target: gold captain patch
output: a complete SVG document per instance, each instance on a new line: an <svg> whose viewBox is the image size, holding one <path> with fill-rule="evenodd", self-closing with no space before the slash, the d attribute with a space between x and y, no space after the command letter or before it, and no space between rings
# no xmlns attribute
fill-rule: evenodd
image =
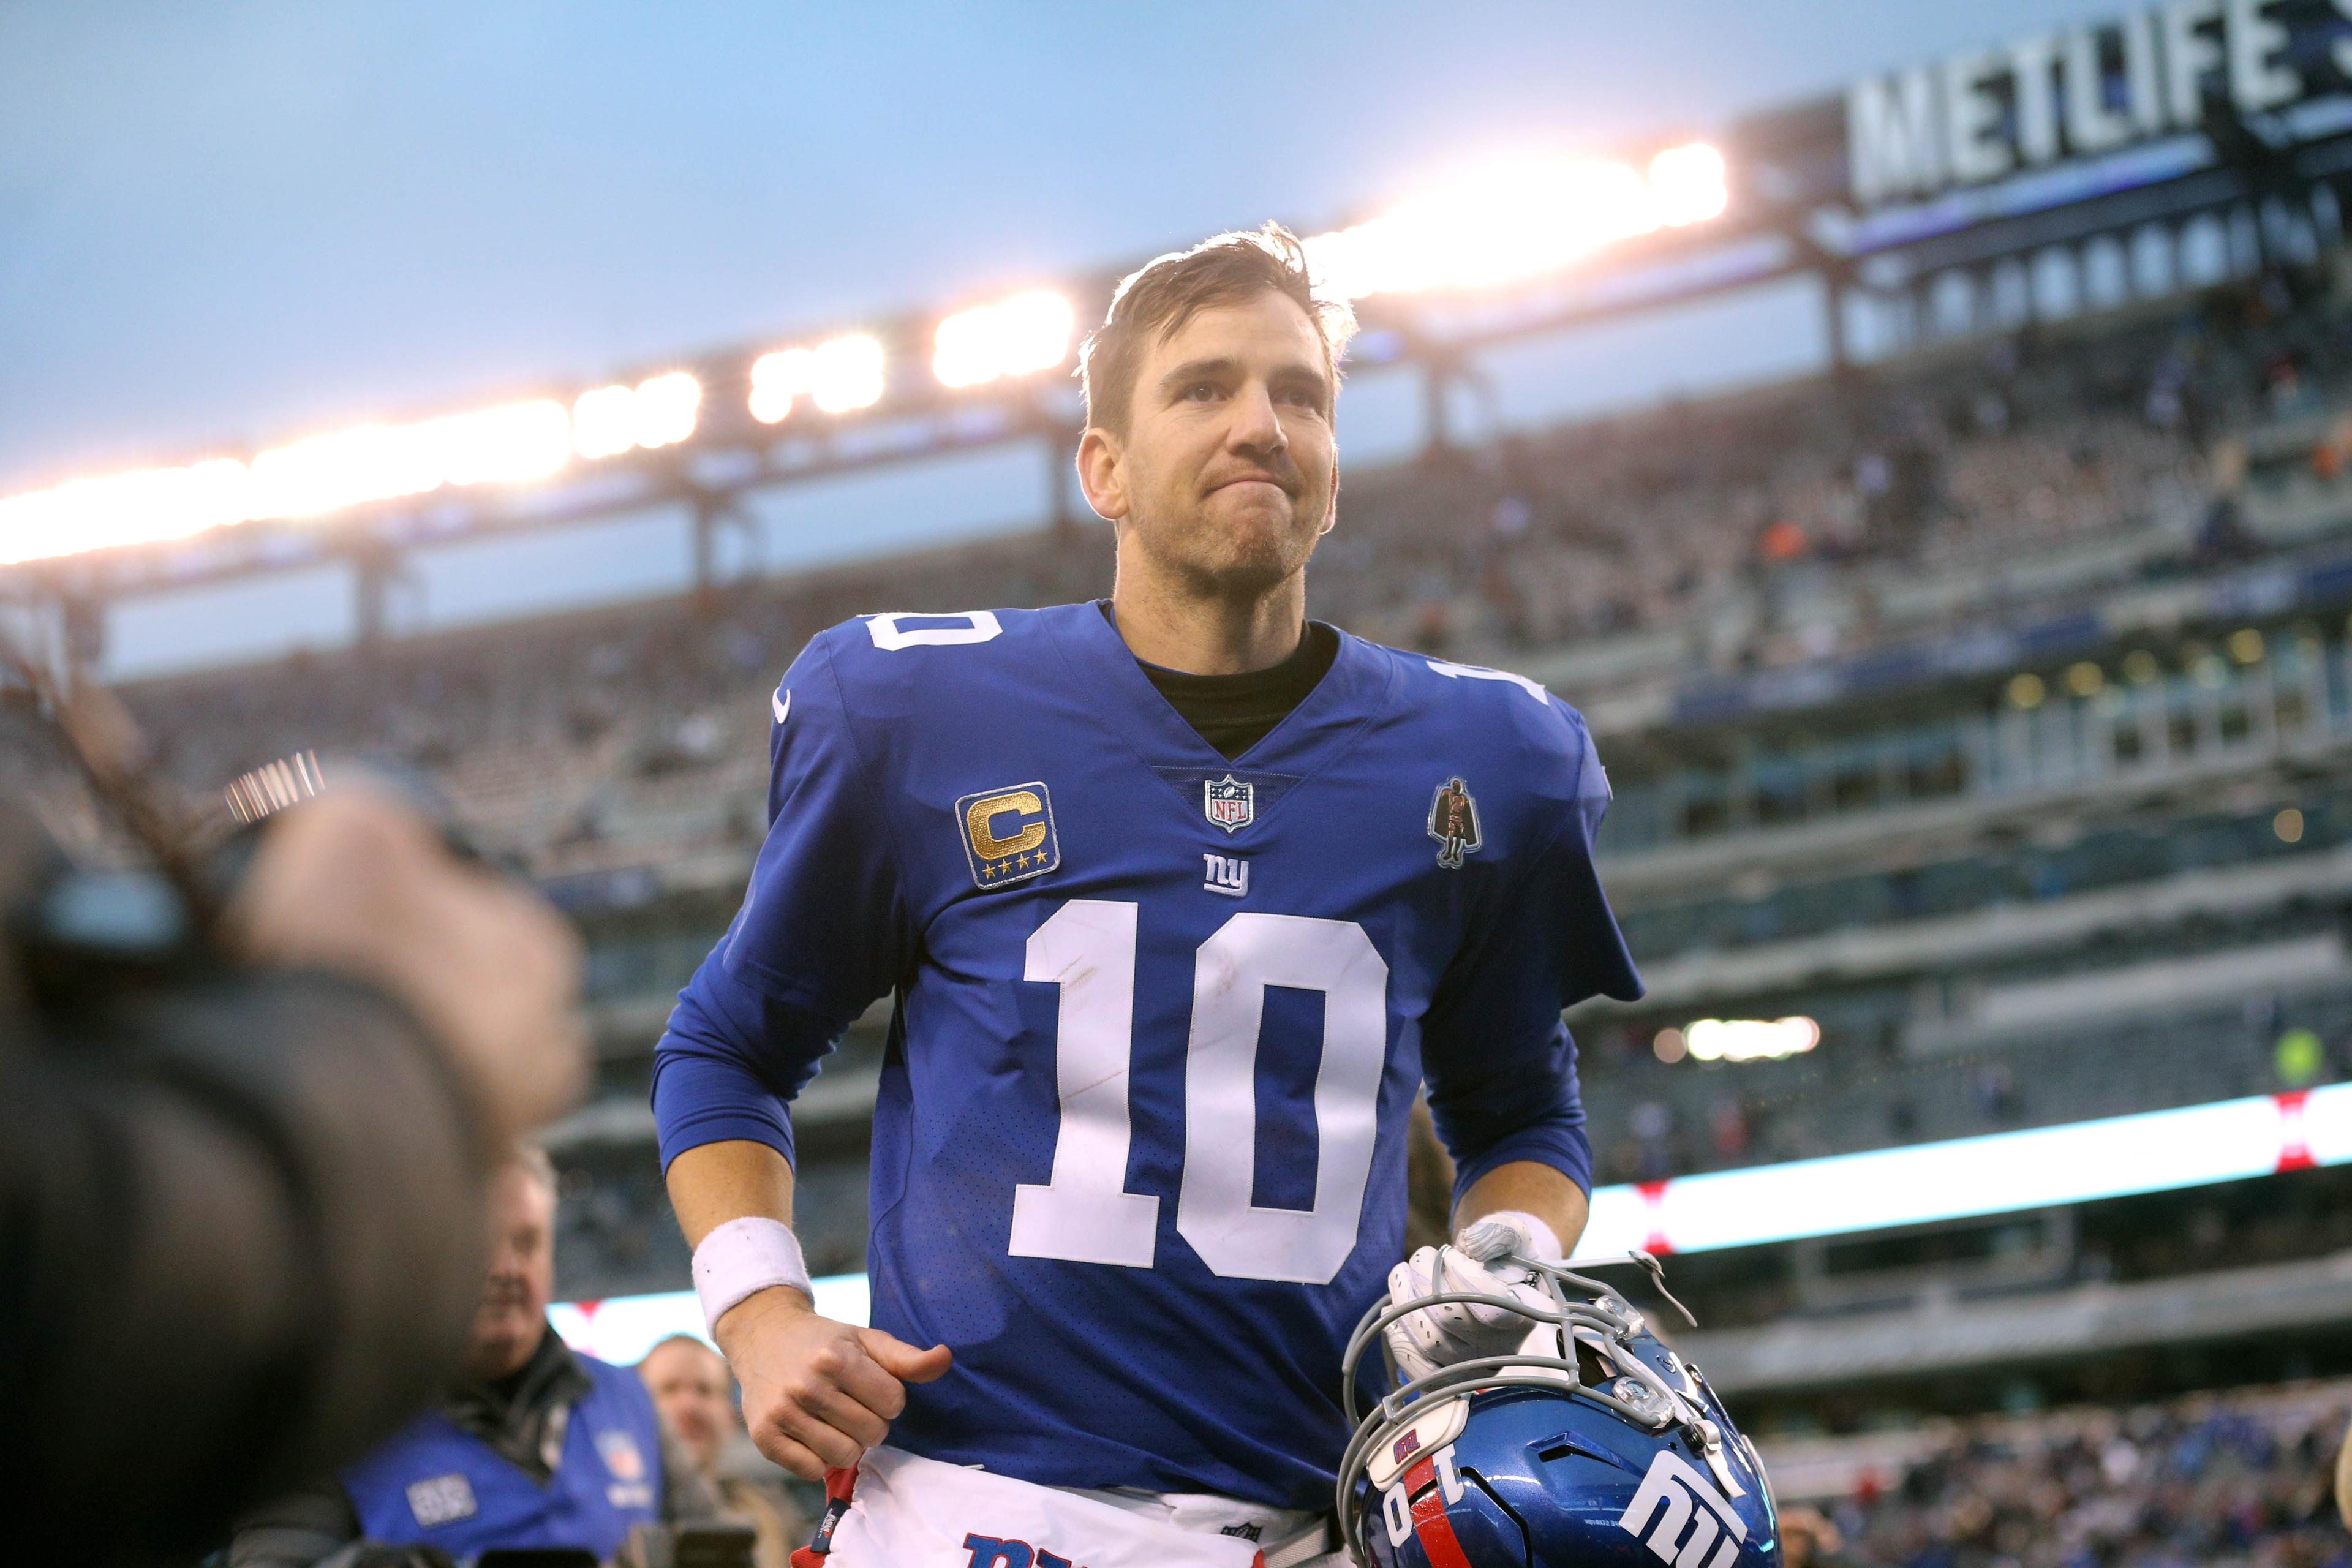
<svg viewBox="0 0 2352 1568"><path fill-rule="evenodd" d="M1028 880L1056 868L1060 860L1048 789L1043 782L1034 781L965 795L955 804L961 829L974 885L986 889Z"/></svg>

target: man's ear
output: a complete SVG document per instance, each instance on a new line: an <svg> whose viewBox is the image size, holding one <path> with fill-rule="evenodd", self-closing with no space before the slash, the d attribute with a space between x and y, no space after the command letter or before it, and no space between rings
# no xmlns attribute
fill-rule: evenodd
<svg viewBox="0 0 2352 1568"><path fill-rule="evenodd" d="M1325 516L1318 531L1318 538L1329 532L1336 524L1337 503L1339 491L1339 474L1335 463L1330 495Z"/></svg>
<svg viewBox="0 0 2352 1568"><path fill-rule="evenodd" d="M1132 505L1126 487L1122 448L1118 436L1101 426L1089 426L1082 437L1075 462L1082 491L1091 510L1106 521L1116 523L1123 520Z"/></svg>

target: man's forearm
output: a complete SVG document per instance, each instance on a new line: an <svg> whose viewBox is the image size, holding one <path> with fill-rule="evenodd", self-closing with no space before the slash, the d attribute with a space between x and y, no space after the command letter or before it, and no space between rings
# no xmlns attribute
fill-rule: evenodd
<svg viewBox="0 0 2352 1568"><path fill-rule="evenodd" d="M1462 1196L1454 1217L1455 1232L1485 1215L1510 1209L1536 1215L1552 1228L1561 1247L1563 1258L1572 1256L1589 1215L1590 1204L1586 1193L1559 1169L1540 1162L1522 1160L1505 1163L1479 1177Z"/></svg>
<svg viewBox="0 0 2352 1568"><path fill-rule="evenodd" d="M808 1481L821 1480L827 1469L847 1467L887 1435L887 1424L905 1408L902 1381L929 1382L946 1373L953 1358L942 1345L919 1350L882 1331L830 1321L817 1315L808 1294L780 1283L755 1290L721 1310L711 1330L741 1384L746 1426L763 1455ZM689 1245L698 1248L713 1231L733 1221L750 1218L791 1222L793 1183L790 1164L777 1149L753 1140L733 1140L698 1145L679 1152L669 1163L667 1179L674 1207Z"/></svg>
<svg viewBox="0 0 2352 1568"><path fill-rule="evenodd" d="M670 1163L666 1179L669 1196L689 1247L696 1247L716 1227L740 1218L767 1218L792 1225L793 1180L791 1163L772 1146L748 1140L731 1140L700 1145L682 1152Z"/></svg>

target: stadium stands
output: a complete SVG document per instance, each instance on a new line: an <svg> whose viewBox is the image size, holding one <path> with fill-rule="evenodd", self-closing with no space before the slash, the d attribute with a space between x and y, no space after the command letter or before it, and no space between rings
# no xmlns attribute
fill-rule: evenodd
<svg viewBox="0 0 2352 1568"><path fill-rule="evenodd" d="M2352 800L2328 772L2352 746L2352 486L2344 476L2352 322L2327 277L2278 272L2183 299L1927 351L1854 377L1797 382L1532 434L1356 475L1313 577L1314 611L1381 640L1533 673L1586 709L1618 794L1601 845L1606 878L1653 989L1647 1003L1577 1016L1601 1172L1634 1180L2297 1087L2352 1068L2352 967L2342 950ZM645 1068L668 999L724 924L763 823L767 691L810 632L859 611L1056 602L1108 588L1108 542L1093 527L1010 537L724 591L140 683L125 694L174 776L200 789L297 749L390 761L443 789L471 834L536 877L587 931L604 1096L564 1130L567 1291L593 1294L673 1285L684 1258L646 1159ZM813 1261L854 1268L862 1256L862 1125L880 1046L878 1016L858 1026L804 1106ZM1652 1037L1700 1016L1815 1017L1820 1048L1787 1062L1660 1061ZM68 829L89 827L51 771L24 781ZM2279 1040L2301 1030L2318 1041L2315 1061L2281 1078Z"/></svg>
<svg viewBox="0 0 2352 1568"><path fill-rule="evenodd" d="M1817 1561L1976 1568L1999 1563L2045 1568L2096 1563L2123 1568L2183 1563L2327 1564L2348 1555L2330 1492L2334 1455L2352 1410L2352 1384L2326 1381L2123 1407L2085 1407L1826 1443L1766 1443L1764 1451L1783 1500L1821 1504L1839 1528L1844 1550Z"/></svg>

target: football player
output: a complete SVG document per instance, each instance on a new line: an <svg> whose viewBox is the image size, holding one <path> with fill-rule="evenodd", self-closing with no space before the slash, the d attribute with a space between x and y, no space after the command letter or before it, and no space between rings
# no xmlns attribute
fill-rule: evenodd
<svg viewBox="0 0 2352 1568"><path fill-rule="evenodd" d="M813 638L773 694L769 832L734 923L680 997L656 1056L654 1097L667 1180L711 1328L743 1384L746 1418L761 1450L804 1478L831 1472L833 1568L953 1568L1285 1563L1314 1555L1344 1445L1340 1355L1402 1253L1408 1115L1421 1081L1457 1169L1454 1242L1398 1265L1400 1290L1510 1289L1506 1254L1560 1259L1585 1222L1591 1163L1564 1006L1641 989L1591 864L1608 786L1580 716L1530 679L1375 646L1306 616L1305 570L1336 515L1338 361L1353 321L1312 292L1300 245L1273 226L1159 258L1126 279L1082 358L1088 422L1076 458L1086 496L1117 534L1111 599L1037 610L864 616ZM818 1317L793 1233L790 1103L851 1020L885 994L896 997L872 1138L871 1328ZM1410 1319L1391 1339L1408 1369L1491 1352L1513 1327L1460 1307Z"/></svg>

